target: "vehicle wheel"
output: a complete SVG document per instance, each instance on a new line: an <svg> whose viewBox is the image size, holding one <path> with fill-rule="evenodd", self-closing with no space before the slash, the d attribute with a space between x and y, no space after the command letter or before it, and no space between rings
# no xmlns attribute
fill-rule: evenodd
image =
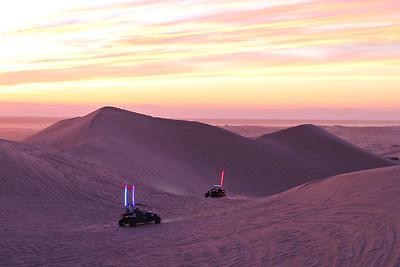
<svg viewBox="0 0 400 267"><path fill-rule="evenodd" d="M209 193L205 193L205 198L208 198L209 197Z"/></svg>
<svg viewBox="0 0 400 267"><path fill-rule="evenodd" d="M161 219L158 215L154 215L154 220L155 224L160 224L161 223Z"/></svg>
<svg viewBox="0 0 400 267"><path fill-rule="evenodd" d="M118 223L120 227L124 227L126 223L125 220L119 220L119 222Z"/></svg>

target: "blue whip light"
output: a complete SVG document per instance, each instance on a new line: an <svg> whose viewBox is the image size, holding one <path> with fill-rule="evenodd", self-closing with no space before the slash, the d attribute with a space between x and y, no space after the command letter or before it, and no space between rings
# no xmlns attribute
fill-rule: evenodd
<svg viewBox="0 0 400 267"><path fill-rule="evenodd" d="M129 206L135 207L135 186L125 185L124 188L124 204L125 208L131 207ZM130 204L129 199L129 193L130 189L132 192L132 201Z"/></svg>
<svg viewBox="0 0 400 267"><path fill-rule="evenodd" d="M125 185L124 198L124 206L127 207L128 205L128 187L129 186Z"/></svg>

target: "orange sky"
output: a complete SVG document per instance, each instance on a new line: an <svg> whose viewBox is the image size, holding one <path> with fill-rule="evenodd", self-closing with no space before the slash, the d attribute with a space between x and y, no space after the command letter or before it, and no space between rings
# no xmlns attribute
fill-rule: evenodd
<svg viewBox="0 0 400 267"><path fill-rule="evenodd" d="M159 115L186 117L204 116L213 117L226 117L229 111L231 116L253 117L279 117L310 116L311 111L323 118L400 119L400 28L399 1L289 0L255 1L194 1L150 0L145 1L93 0L80 1L42 0L31 1L15 0L1 6L0 15L0 115L28 115L34 113L36 107L40 114L76 115L70 105L80 111L104 105L124 106Z"/></svg>

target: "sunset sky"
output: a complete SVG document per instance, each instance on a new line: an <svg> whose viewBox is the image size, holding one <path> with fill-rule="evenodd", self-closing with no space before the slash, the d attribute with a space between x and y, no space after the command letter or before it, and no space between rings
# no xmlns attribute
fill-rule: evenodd
<svg viewBox="0 0 400 267"><path fill-rule="evenodd" d="M161 116L180 117L297 118L346 119L400 119L400 1L320 0L210 1L139 0L135 1L103 0L14 0L0 6L0 115L37 115L68 116L77 115L103 105L113 105Z"/></svg>

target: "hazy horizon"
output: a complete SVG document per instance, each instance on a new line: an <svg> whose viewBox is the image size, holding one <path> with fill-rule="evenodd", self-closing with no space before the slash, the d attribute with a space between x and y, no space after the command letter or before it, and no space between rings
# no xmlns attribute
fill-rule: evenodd
<svg viewBox="0 0 400 267"><path fill-rule="evenodd" d="M300 109L284 107L266 108L251 108L209 107L184 106L178 107L174 106L170 107L165 106L147 105L136 106L132 105L114 105L116 107L148 115L160 117L182 119L204 119L239 120L288 120L313 121L400 121L400 113L393 110L376 110L375 112L359 109L330 109L326 108L314 109ZM0 102L0 117L50 117L65 118L82 116L94 111L104 106L112 106L110 105L64 105L54 104L14 103L10 103Z"/></svg>
<svg viewBox="0 0 400 267"><path fill-rule="evenodd" d="M207 118L185 117L166 117L164 118L172 119L196 121L218 126L259 126L282 127L290 127L305 124L313 124L321 126L339 126L362 127L371 127L400 126L400 120L359 120L343 119L339 120L335 119L325 119L321 120L317 119L282 119L270 118L266 119L260 118ZM26 128L37 129L44 128L52 124L62 120L83 116L88 114L82 114L79 116L71 116L67 117L55 116L30 116L26 115L12 116L8 116L0 115L0 128L7 129L7 128L11 129ZM153 114L144 114L148 116ZM153 116L160 117L155 115Z"/></svg>

